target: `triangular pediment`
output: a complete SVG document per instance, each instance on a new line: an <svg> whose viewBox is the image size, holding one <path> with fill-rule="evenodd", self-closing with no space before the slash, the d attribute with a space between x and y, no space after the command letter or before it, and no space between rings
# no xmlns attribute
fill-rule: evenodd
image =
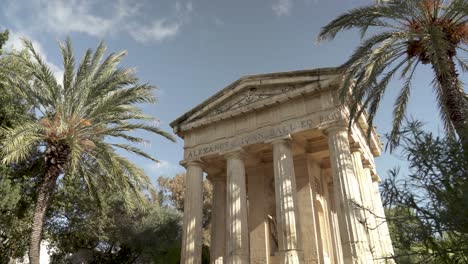
<svg viewBox="0 0 468 264"><path fill-rule="evenodd" d="M245 106L249 105L277 97L284 96L306 84L286 84L284 85L256 86L246 87L222 101L216 105L202 116L197 116L197 118L207 117L225 113L230 111L234 111Z"/></svg>
<svg viewBox="0 0 468 264"><path fill-rule="evenodd" d="M336 68L324 68L311 70L266 74L250 76L241 78L180 117L170 124L174 129L176 133L189 124L193 127L206 123L205 121L214 121L229 118L234 116L261 108L273 103L286 101L290 98L322 89L330 85L332 81L336 80L339 73Z"/></svg>

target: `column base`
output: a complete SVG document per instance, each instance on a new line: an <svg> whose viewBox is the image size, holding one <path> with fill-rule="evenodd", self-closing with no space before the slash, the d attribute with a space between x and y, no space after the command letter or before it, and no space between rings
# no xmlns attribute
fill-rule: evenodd
<svg viewBox="0 0 468 264"><path fill-rule="evenodd" d="M300 264L304 263L304 259L303 252L298 250L290 250L288 251L284 251L277 253L280 255L281 263L282 264Z"/></svg>

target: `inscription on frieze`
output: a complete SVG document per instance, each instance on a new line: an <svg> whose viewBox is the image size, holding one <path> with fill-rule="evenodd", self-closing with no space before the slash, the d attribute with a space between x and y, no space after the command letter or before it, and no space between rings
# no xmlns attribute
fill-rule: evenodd
<svg viewBox="0 0 468 264"><path fill-rule="evenodd" d="M207 145L193 148L185 152L185 159L192 159L216 153L228 151L228 150L252 144L263 143L263 142L298 132L315 128L322 124L332 122L340 118L340 112L331 112L331 113L317 117L309 117L301 119L290 120L276 126L263 128L257 130L240 137L236 137Z"/></svg>

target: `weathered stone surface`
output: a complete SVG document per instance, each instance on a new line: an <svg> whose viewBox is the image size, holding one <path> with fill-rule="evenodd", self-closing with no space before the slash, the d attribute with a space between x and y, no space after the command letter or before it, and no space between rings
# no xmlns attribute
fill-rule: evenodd
<svg viewBox="0 0 468 264"><path fill-rule="evenodd" d="M335 200L338 207L338 214L344 263L368 263L368 257L366 252L367 244L367 240L364 236L365 233L363 225L359 220L362 219L362 210L358 207L361 202L359 188L352 161L349 144L347 127L345 121L340 123L327 129L330 152L330 160L333 173L333 179L335 191Z"/></svg>
<svg viewBox="0 0 468 264"><path fill-rule="evenodd" d="M289 139L280 139L273 142L273 158L275 181L276 205L276 213L278 221L277 226L279 249L282 264L296 264L303 263L302 241L299 226L299 219L295 175L291 143Z"/></svg>
<svg viewBox="0 0 468 264"><path fill-rule="evenodd" d="M227 238L226 245L227 253L226 251L227 264L241 264L249 262L249 243L248 234L247 211L246 189L245 176L245 168L241 152L232 152L227 154L226 153L227 167L227 191L226 195L227 225L226 223L227 230L226 234Z"/></svg>
<svg viewBox="0 0 468 264"><path fill-rule="evenodd" d="M202 231L202 221L203 189L202 184L203 172L201 163L197 162L190 162L186 164L187 171L186 178L186 185L184 211L183 234L182 242L181 263L188 264L197 264L201 262Z"/></svg>
<svg viewBox="0 0 468 264"><path fill-rule="evenodd" d="M384 215L375 172L374 157L380 154L381 144L374 130L368 142L364 131L368 128L365 115L347 131L347 109L341 107L336 93L342 79L338 69L319 69L301 71L250 76L242 78L199 105L171 123L175 133L184 139L184 159L182 163L187 164L187 183L182 252L182 263L199 264L201 259L202 166L200 160L213 185L213 199L211 241L211 263L270 263L327 263L341 264L356 263L382 263L377 256L387 256L393 253L386 223L382 221ZM378 216L372 218L371 209Z"/></svg>
<svg viewBox="0 0 468 264"><path fill-rule="evenodd" d="M225 175L212 175L211 180L213 187L212 215L211 226L211 240L215 243L211 243L210 250L210 260L212 264L223 264L226 258L225 259L226 246L225 248L226 220L226 179Z"/></svg>

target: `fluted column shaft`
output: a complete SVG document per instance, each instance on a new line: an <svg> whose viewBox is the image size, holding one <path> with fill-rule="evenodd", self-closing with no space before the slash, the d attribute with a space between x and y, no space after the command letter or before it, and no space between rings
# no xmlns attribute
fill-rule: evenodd
<svg viewBox="0 0 468 264"><path fill-rule="evenodd" d="M244 264L249 263L249 244L247 214L246 187L244 162L240 152L235 152L226 154L227 164L227 194L226 199L227 221L227 238L226 242L227 250L227 263L232 264Z"/></svg>
<svg viewBox="0 0 468 264"><path fill-rule="evenodd" d="M328 140L330 156L330 161L333 173L334 191L340 230L340 234L344 259L344 263L367 263L364 244L365 238L362 237L363 231L363 227L359 220L359 210L355 204L357 200L360 201L359 195L359 191L355 175L350 151L347 128L345 124L325 129L328 136Z"/></svg>
<svg viewBox="0 0 468 264"><path fill-rule="evenodd" d="M376 262L380 263L379 260L383 255L381 243L381 238L378 231L378 226L376 221L376 217L377 211L375 210L375 206L374 199L375 201L374 192L374 186L371 175L371 170L368 166L364 166L363 173L364 171L365 189L368 196L368 200L365 204L366 208L369 212L368 216L370 221L368 221L370 229L369 231L371 240L371 246L374 257L377 261Z"/></svg>
<svg viewBox="0 0 468 264"><path fill-rule="evenodd" d="M388 226L386 221L385 214L380 194L378 177L373 178L373 188L374 208L376 212L376 225L377 225L381 243L382 253L382 257L387 258L393 256L394 253L389 232Z"/></svg>
<svg viewBox="0 0 468 264"><path fill-rule="evenodd" d="M361 151L358 147L351 148L351 155L356 178L357 179L358 187L357 191L360 195L356 197L356 202L358 205L358 219L362 225L362 232L361 236L364 240L363 239L363 244L368 263L373 263L373 258L371 248L372 242L371 244L370 223L371 213L369 210L370 207L368 190L373 185L367 185L365 179L363 166L362 161L362 156Z"/></svg>
<svg viewBox="0 0 468 264"><path fill-rule="evenodd" d="M186 264L201 264L202 235L202 216L203 194L203 189L202 185L203 177L203 171L200 162L189 162L186 166L187 170L185 182L186 182L184 205L184 211L183 234L182 242L181 263Z"/></svg>
<svg viewBox="0 0 468 264"><path fill-rule="evenodd" d="M217 177L212 177L211 180L213 187L212 213L211 234L210 256L210 260L212 264L223 264L225 260L224 256L226 251L225 248L226 219L226 177L219 177L217 174Z"/></svg>
<svg viewBox="0 0 468 264"><path fill-rule="evenodd" d="M295 176L292 151L290 140L284 139L273 141L273 157L275 185L276 208L279 249L281 255L282 263L303 263L302 242L299 230L299 222Z"/></svg>

